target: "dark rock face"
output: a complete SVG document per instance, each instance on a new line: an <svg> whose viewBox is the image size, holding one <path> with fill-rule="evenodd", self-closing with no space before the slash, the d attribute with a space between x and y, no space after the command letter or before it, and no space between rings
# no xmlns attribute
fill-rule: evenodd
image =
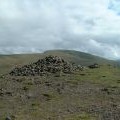
<svg viewBox="0 0 120 120"><path fill-rule="evenodd" d="M40 59L36 62L28 65L25 65L21 67L17 67L12 70L9 74L13 76L32 76L39 75L39 76L49 73L59 73L57 72L61 73L59 72L68 73L72 73L70 72L74 71L74 69L73 65L61 58L56 56L50 56L46 57L44 59Z"/></svg>

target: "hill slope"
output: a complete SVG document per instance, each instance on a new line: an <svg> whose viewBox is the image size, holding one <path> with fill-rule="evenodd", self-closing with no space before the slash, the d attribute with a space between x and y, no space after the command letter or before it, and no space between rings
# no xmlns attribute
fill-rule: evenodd
<svg viewBox="0 0 120 120"><path fill-rule="evenodd" d="M59 62L52 62L60 59L61 56L63 59L62 61L69 63L68 61L74 62L77 64L87 65L92 64L96 62L102 64L99 68L93 69L89 69L89 68L82 70L67 73L67 74L62 71L59 76L54 72L50 73L50 74L30 76L13 76L8 74L0 77L0 120L59 120L120 120L120 68L116 67L113 65L107 65L110 64L115 64L115 62L111 61L95 56L81 52L64 50L60 51L56 50L57 51L47 51L43 53L39 54L16 55L0 56L0 74L4 73L8 73L15 65L22 65L31 63L38 61L40 62L35 63L35 68L43 65L46 69L47 65L55 65ZM60 57L51 60L45 59L41 61L37 60L49 55L56 55ZM31 69L33 70L34 65ZM26 67L24 65L25 69L26 71ZM45 64L50 63L51 64Z"/></svg>
<svg viewBox="0 0 120 120"><path fill-rule="evenodd" d="M48 55L54 55L59 56L70 62L74 62L76 64L80 64L86 66L94 63L103 64L112 64L116 62L109 60L96 56L82 52L75 51L69 50L50 50L52 51L47 51L43 53L31 54L25 54L9 55L1 55L0 58L0 74L6 73L6 72L10 71L10 69L16 65L20 65L29 64L29 63L37 61L39 59L43 58Z"/></svg>
<svg viewBox="0 0 120 120"><path fill-rule="evenodd" d="M105 58L100 57L86 53L77 51L69 50L55 50L57 51L52 50L51 51L47 51L43 54L47 54L58 55L68 60L69 61L73 62L77 64L80 64L86 66L91 64L96 63L102 64L111 63L111 64L115 62L114 61L105 59Z"/></svg>

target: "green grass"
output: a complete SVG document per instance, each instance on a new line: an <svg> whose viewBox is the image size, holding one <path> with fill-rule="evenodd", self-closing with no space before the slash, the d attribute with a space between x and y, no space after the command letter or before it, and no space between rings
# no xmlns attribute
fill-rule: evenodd
<svg viewBox="0 0 120 120"><path fill-rule="evenodd" d="M4 56L0 56L0 74L6 74L16 65L22 65L37 61L38 59L48 55L57 55L62 57L67 60L74 62L78 64L88 65L97 62L101 64L100 68L94 69L86 69L83 71L79 71L72 74L63 74L59 77L55 77L55 75L46 76L38 77L40 76L30 77L9 77L11 76L0 77L0 88L2 88L6 91L12 91L13 96L5 95L0 98L0 120L5 120L7 115L13 115L17 118L14 120L73 120L99 120L98 117L103 115L103 113L96 113L96 114L88 112L87 110L94 106L103 108L103 111L108 111L109 107L111 107L111 103L113 102L118 105L120 104L120 96L116 91L120 92L120 67L115 67L116 63L114 61L110 61L102 58L79 52L75 51L48 51L43 54L16 55ZM101 88L108 88L110 94L107 94L105 91L101 92ZM46 86L46 82L50 82L51 86ZM58 89L61 89L60 93L59 94ZM111 63L111 66L107 65ZM28 99L28 95L32 95L29 97Z"/></svg>
<svg viewBox="0 0 120 120"><path fill-rule="evenodd" d="M82 114L75 114L77 115L74 114L66 117L65 120L96 120L96 118L90 115L85 113L80 113Z"/></svg>

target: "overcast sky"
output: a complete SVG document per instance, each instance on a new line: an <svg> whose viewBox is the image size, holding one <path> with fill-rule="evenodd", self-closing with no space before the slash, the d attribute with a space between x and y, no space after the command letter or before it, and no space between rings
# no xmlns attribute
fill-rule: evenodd
<svg viewBox="0 0 120 120"><path fill-rule="evenodd" d="M39 52L51 49L70 49L82 51L86 52L105 57L111 59L120 59L120 0L0 0L0 54L4 54L23 53Z"/></svg>

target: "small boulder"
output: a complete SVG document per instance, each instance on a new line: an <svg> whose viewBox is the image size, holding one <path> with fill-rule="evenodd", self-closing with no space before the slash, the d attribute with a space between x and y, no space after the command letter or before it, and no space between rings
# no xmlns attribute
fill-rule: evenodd
<svg viewBox="0 0 120 120"><path fill-rule="evenodd" d="M8 116L4 119L7 120L12 120L10 116Z"/></svg>

